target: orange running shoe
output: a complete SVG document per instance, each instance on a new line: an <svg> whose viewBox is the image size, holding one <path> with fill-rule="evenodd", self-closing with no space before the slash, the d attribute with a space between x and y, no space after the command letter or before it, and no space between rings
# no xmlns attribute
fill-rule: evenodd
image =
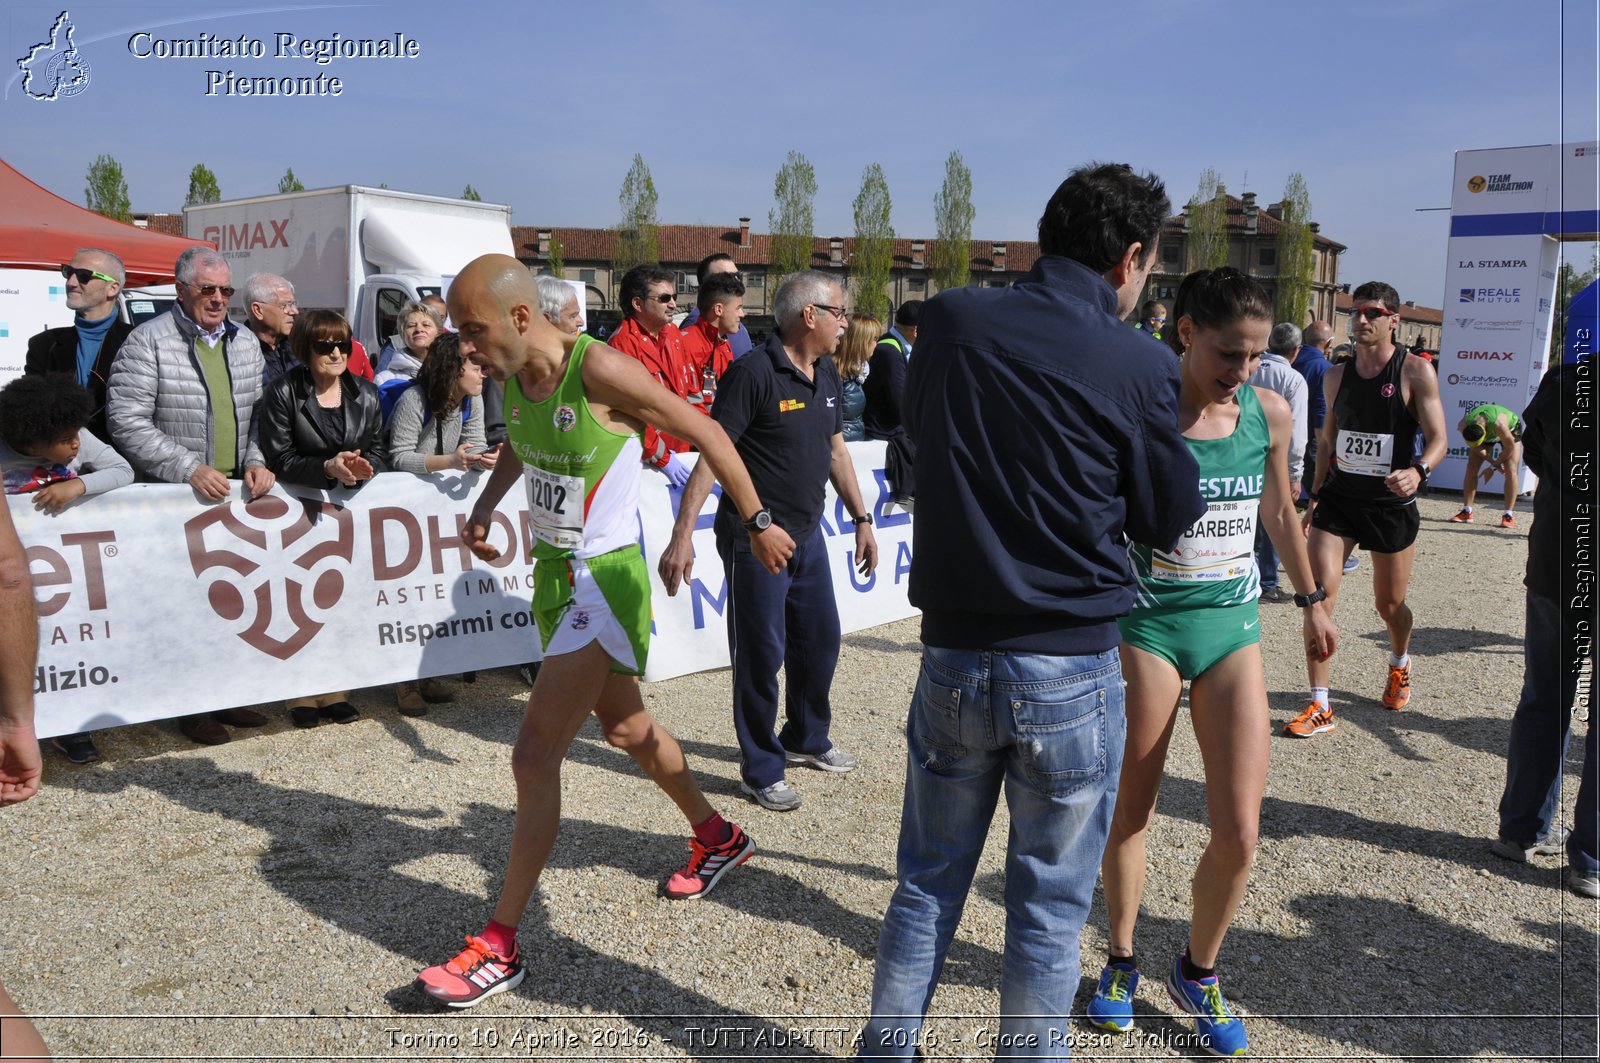
<svg viewBox="0 0 1600 1063"><path fill-rule="evenodd" d="M1283 727L1283 734L1307 739L1319 733L1336 729L1337 725L1330 707L1321 706L1313 700L1302 713Z"/></svg>
<svg viewBox="0 0 1600 1063"><path fill-rule="evenodd" d="M1516 527L1514 517L1508 513L1502 515L1499 521L1500 528L1514 529Z"/></svg>
<svg viewBox="0 0 1600 1063"><path fill-rule="evenodd" d="M512 955L508 957L497 954L482 937L468 936L467 947L446 963L425 968L417 976L416 985L431 997L453 1008L468 1008L490 996L512 989L523 980L526 971L520 961L520 950L514 946Z"/></svg>
<svg viewBox="0 0 1600 1063"><path fill-rule="evenodd" d="M692 854L686 869L673 875L666 884L665 894L672 899L698 899L710 893L724 875L746 861L755 850L755 843L736 824L730 824L731 834L727 841L715 846L704 846L695 838L690 839Z"/></svg>
<svg viewBox="0 0 1600 1063"><path fill-rule="evenodd" d="M1471 523L1473 519L1473 510L1463 508L1460 512L1448 519L1450 523Z"/></svg>
<svg viewBox="0 0 1600 1063"><path fill-rule="evenodd" d="M1389 710L1398 710L1408 705L1410 694L1410 683L1409 664L1402 667L1391 666L1382 700L1382 707Z"/></svg>

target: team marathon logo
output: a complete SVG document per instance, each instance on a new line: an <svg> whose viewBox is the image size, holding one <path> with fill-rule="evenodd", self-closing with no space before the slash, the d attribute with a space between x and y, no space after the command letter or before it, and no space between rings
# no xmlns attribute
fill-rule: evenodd
<svg viewBox="0 0 1600 1063"><path fill-rule="evenodd" d="M1535 186L1534 180L1518 180L1514 174L1492 174L1488 175L1476 175L1468 179L1466 187L1472 194L1487 193L1523 192L1532 190Z"/></svg>
<svg viewBox="0 0 1600 1063"><path fill-rule="evenodd" d="M230 504L211 509L185 523L186 542L192 569L205 586L207 604L218 616L234 626L236 636L257 651L287 662L314 639L343 595L353 557L354 523L350 512L333 504L268 495L241 508Z"/></svg>
<svg viewBox="0 0 1600 1063"><path fill-rule="evenodd" d="M74 44L75 26L68 11L63 10L52 25L47 39L31 47L17 62L22 74L21 88L32 99L50 102L82 93L90 84L90 67Z"/></svg>
<svg viewBox="0 0 1600 1063"><path fill-rule="evenodd" d="M555 428L563 432L570 432L575 428L577 421L577 415L575 409L570 405L562 404L555 409L553 419Z"/></svg>

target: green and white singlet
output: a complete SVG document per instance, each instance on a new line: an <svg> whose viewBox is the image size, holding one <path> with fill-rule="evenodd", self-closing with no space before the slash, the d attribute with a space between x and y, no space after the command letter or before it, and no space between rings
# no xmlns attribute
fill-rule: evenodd
<svg viewBox="0 0 1600 1063"><path fill-rule="evenodd" d="M1253 387L1246 385L1238 390L1239 417L1235 429L1228 437L1201 440L1184 438L1200 469L1199 488L1208 505L1207 513L1188 530L1170 553L1136 543L1130 545L1129 556L1139 583L1134 609L1187 609L1240 605L1258 598L1260 582L1254 555L1259 504L1264 488L1266 462L1270 447L1270 432L1263 409Z"/></svg>
<svg viewBox="0 0 1600 1063"><path fill-rule="evenodd" d="M560 383L550 397L539 403L526 398L515 375L505 384L505 411L509 444L522 462L533 529L538 539L533 551L536 561L565 557L590 558L637 542L637 495L641 472L642 447L637 433L618 433L598 422L590 410L583 387L582 367L590 336L578 338Z"/></svg>
<svg viewBox="0 0 1600 1063"><path fill-rule="evenodd" d="M643 449L637 433L616 432L596 421L585 398L581 366L591 337L580 336L561 380L550 397L538 403L525 396L516 377L506 380L505 409L509 444L523 464L532 532L536 535L533 607L546 657L571 652L598 640L614 662L612 672L642 676L647 658L651 617L651 590L648 572L638 545L637 499Z"/></svg>

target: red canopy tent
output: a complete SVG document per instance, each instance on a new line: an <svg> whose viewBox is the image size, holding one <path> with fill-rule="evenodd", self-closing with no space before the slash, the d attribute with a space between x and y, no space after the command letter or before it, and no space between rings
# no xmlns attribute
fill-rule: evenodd
<svg viewBox="0 0 1600 1063"><path fill-rule="evenodd" d="M118 255L124 261L129 285L171 282L176 259L185 249L203 242L154 233L100 215L49 192L0 159L0 267L40 268L53 269L68 261L80 247L97 247Z"/></svg>

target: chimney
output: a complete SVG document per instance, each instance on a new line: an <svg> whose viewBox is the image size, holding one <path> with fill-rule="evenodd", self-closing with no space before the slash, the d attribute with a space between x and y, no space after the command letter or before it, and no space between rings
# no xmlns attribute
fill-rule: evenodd
<svg viewBox="0 0 1600 1063"><path fill-rule="evenodd" d="M1007 244L992 244L991 258L992 256L992 271L1001 272L1005 271L1005 263L1007 248Z"/></svg>
<svg viewBox="0 0 1600 1063"><path fill-rule="evenodd" d="M739 217L739 247L746 248L750 247L750 217Z"/></svg>
<svg viewBox="0 0 1600 1063"><path fill-rule="evenodd" d="M551 234L551 230L538 230L537 234L538 244L538 257L543 258L548 258L550 249Z"/></svg>
<svg viewBox="0 0 1600 1063"><path fill-rule="evenodd" d="M1246 234L1255 234L1258 229L1258 209L1256 205L1256 194L1252 192L1244 192L1241 197L1242 211L1244 216L1245 230Z"/></svg>
<svg viewBox="0 0 1600 1063"><path fill-rule="evenodd" d="M1313 221L1308 222L1308 228L1311 233L1315 235L1320 233L1320 223Z"/></svg>
<svg viewBox="0 0 1600 1063"><path fill-rule="evenodd" d="M835 237L830 239L830 265L837 266L843 266L843 242L842 238Z"/></svg>
<svg viewBox="0 0 1600 1063"><path fill-rule="evenodd" d="M911 247L911 264L913 269L920 269L925 268L925 241L919 240L913 240Z"/></svg>
<svg viewBox="0 0 1600 1063"><path fill-rule="evenodd" d="M1278 220L1282 220L1284 203L1283 201L1271 204L1266 208L1268 215Z"/></svg>

